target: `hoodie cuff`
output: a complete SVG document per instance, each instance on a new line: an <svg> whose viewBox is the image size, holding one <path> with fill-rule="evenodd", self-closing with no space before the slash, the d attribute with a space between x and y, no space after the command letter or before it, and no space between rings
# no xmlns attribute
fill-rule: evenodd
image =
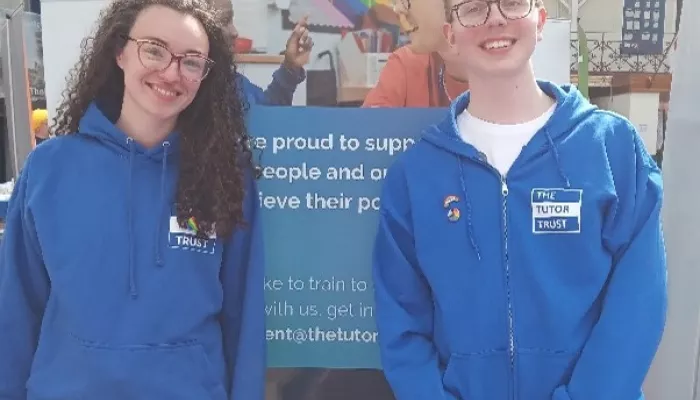
<svg viewBox="0 0 700 400"><path fill-rule="evenodd" d="M562 385L564 386L559 386L553 393L552 400L573 400L570 396L566 387L566 386Z"/></svg>
<svg viewBox="0 0 700 400"><path fill-rule="evenodd" d="M302 67L298 71L288 67L286 65L282 64L278 70L273 74L278 78L280 83L285 87L292 89L296 89L296 87L306 79L306 72Z"/></svg>

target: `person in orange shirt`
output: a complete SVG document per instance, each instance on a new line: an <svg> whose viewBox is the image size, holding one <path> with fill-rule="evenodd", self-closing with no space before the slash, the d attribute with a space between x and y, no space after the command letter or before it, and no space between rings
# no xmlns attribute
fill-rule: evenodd
<svg viewBox="0 0 700 400"><path fill-rule="evenodd" d="M378 83L366 96L363 107L447 107L454 98L468 89L468 84L460 66L458 54L454 54L454 49L450 51L442 31L446 16L444 0L396 0L396 9L403 30L409 33L411 44L400 48L391 54L380 75Z"/></svg>

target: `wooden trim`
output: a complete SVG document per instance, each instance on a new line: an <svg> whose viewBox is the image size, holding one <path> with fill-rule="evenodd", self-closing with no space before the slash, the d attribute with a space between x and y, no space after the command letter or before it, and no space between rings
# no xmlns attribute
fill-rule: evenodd
<svg viewBox="0 0 700 400"><path fill-rule="evenodd" d="M661 93L670 91L671 87L672 75L668 73L650 74L652 73L628 73L616 75L615 80L618 86L624 87L628 92L635 93Z"/></svg>
<svg viewBox="0 0 700 400"><path fill-rule="evenodd" d="M235 60L237 63L252 64L281 64L284 60L284 56L280 55L268 54L249 54L239 54L235 55Z"/></svg>
<svg viewBox="0 0 700 400"><path fill-rule="evenodd" d="M611 75L589 75L589 88L608 88L614 85L614 77ZM570 80L571 84L576 85L578 84L578 75L571 73Z"/></svg>
<svg viewBox="0 0 700 400"><path fill-rule="evenodd" d="M615 94L628 93L661 93L670 92L672 75L669 73L660 73L656 74L648 73L621 73L620 72L607 75L590 75L589 79L590 89L610 88ZM571 82L575 85L578 81L578 74L572 73L571 78Z"/></svg>
<svg viewBox="0 0 700 400"><path fill-rule="evenodd" d="M610 90L609 94L638 93L668 93L671 89L671 74L665 73L654 74L648 73L616 73L605 75L589 75L590 89L601 90ZM373 87L340 87L338 93L337 99L339 103L364 101L365 96ZM571 77L571 84L578 84L578 75L572 72Z"/></svg>

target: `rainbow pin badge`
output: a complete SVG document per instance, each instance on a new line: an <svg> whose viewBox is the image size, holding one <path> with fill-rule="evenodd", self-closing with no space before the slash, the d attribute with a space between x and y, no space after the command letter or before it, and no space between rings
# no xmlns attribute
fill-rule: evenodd
<svg viewBox="0 0 700 400"><path fill-rule="evenodd" d="M457 208L453 208L449 210L447 214L448 220L452 222L455 222L459 220L461 214L459 209Z"/></svg>
<svg viewBox="0 0 700 400"><path fill-rule="evenodd" d="M188 217L187 224L188 228L194 232L195 234L198 233L199 230L198 225L194 217L190 217L189 219Z"/></svg>
<svg viewBox="0 0 700 400"><path fill-rule="evenodd" d="M449 221L454 222L458 221L460 217L461 213L459 208L454 207L454 204L459 202L459 197L455 195L447 195L443 201L443 208L448 209L447 216Z"/></svg>
<svg viewBox="0 0 700 400"><path fill-rule="evenodd" d="M459 197L455 195L449 195L447 196L446 196L443 202L443 206L445 209L450 208L450 206L454 203L459 202Z"/></svg>
<svg viewBox="0 0 700 400"><path fill-rule="evenodd" d="M454 207L454 203L458 203L460 198L452 194L444 198L446 199L442 201L442 206L447 209L448 209L447 214L447 218L450 222L454 222L459 221L459 218L461 214L458 207Z"/></svg>

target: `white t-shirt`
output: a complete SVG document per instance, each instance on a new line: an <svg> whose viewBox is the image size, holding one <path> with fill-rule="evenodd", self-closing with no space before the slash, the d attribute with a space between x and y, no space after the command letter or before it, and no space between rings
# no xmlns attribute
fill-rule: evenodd
<svg viewBox="0 0 700 400"><path fill-rule="evenodd" d="M506 125L491 123L473 116L466 110L456 117L460 137L467 143L472 145L479 151L485 155L488 163L498 170L502 176L505 176L523 148L530 140L547 122L556 108L556 103L543 114L537 118L528 122L518 124Z"/></svg>

